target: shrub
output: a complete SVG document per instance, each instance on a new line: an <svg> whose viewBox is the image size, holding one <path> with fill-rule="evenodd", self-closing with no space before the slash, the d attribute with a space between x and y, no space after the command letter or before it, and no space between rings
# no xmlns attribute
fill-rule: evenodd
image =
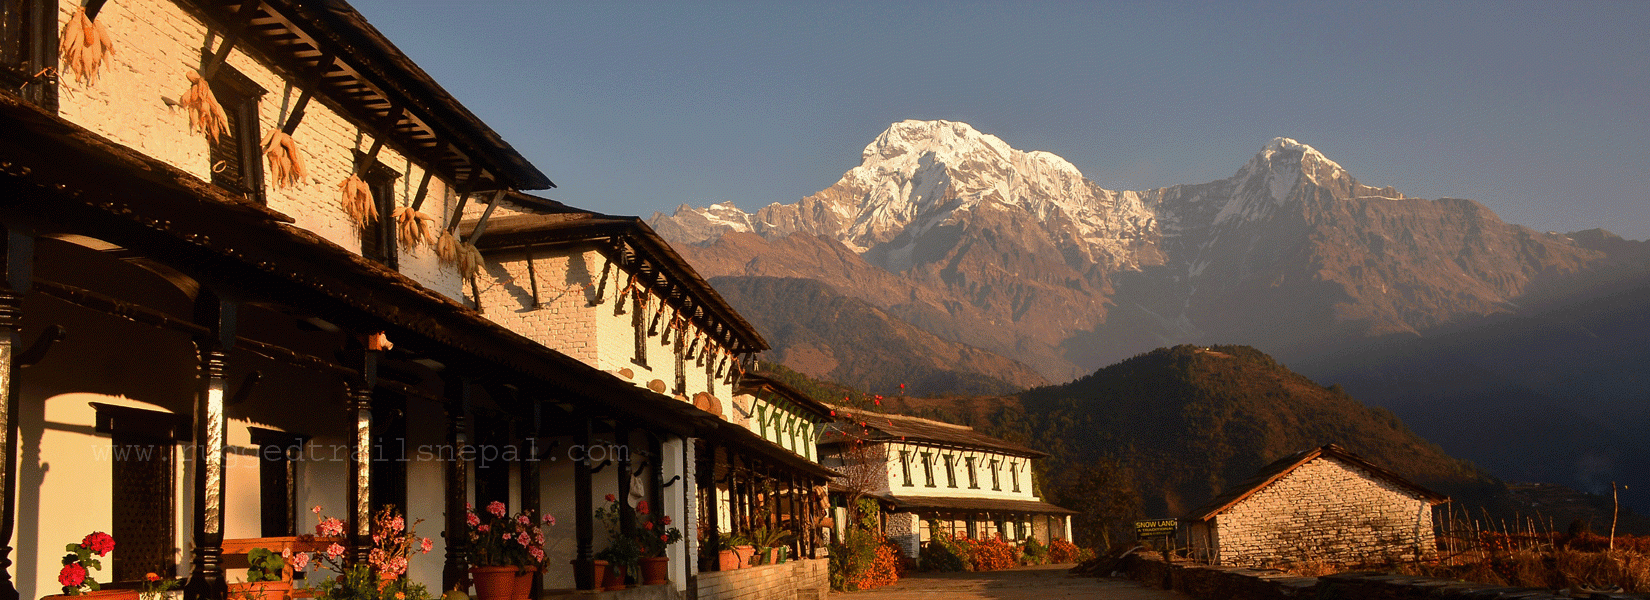
<svg viewBox="0 0 1650 600"><path fill-rule="evenodd" d="M950 535L941 533L933 536L929 542L924 545L919 554L919 567L926 571L954 572L968 570L971 565L969 548L967 544L954 538Z"/></svg>
<svg viewBox="0 0 1650 600"><path fill-rule="evenodd" d="M1020 550L1023 555L1022 563L1030 565L1048 564L1049 560L1047 548L1037 541L1036 537L1030 537L1021 545Z"/></svg>
<svg viewBox="0 0 1650 600"><path fill-rule="evenodd" d="M1055 564L1081 562L1093 556L1093 551L1081 550L1074 544L1065 540L1055 540L1050 545L1048 551L1048 561ZM1082 555L1090 555L1086 558Z"/></svg>
<svg viewBox="0 0 1650 600"><path fill-rule="evenodd" d="M1012 568L1018 564L1018 552L1016 548L998 537L973 543L970 559L974 571L988 571Z"/></svg>

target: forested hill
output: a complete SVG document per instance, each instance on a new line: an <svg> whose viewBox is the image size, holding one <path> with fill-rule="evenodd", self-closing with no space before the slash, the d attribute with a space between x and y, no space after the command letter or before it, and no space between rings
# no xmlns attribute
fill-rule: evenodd
<svg viewBox="0 0 1650 600"><path fill-rule="evenodd" d="M1365 406L1333 386L1326 388L1287 369L1262 352L1246 346L1176 346L1135 356L1068 384L1039 388L1019 394L1023 415L999 414L1003 434L1020 438L1051 453L1045 472L1056 474L1050 487L1057 492L1084 487L1072 477L1097 475L1082 467L1098 464L1131 473L1142 512L1149 516L1177 516L1202 504L1231 485L1249 478L1261 467L1287 454L1333 442L1437 492L1480 503L1503 495L1504 486L1469 463L1452 458L1411 431L1388 410Z"/></svg>

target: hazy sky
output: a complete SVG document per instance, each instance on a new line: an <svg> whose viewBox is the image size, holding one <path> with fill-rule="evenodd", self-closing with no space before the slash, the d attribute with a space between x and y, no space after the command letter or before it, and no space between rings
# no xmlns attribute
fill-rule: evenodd
<svg viewBox="0 0 1650 600"><path fill-rule="evenodd" d="M1291 137L1316 147L1367 185L1392 186L1412 198L1463 197L1483 202L1507 221L1558 232L1603 227L1633 239L1650 238L1650 2L1207 3L1095 2L880 2L620 3L351 0L372 23L560 186L538 193L585 209L644 216L678 206L730 201L749 211L772 202L789 203L833 184L888 124L908 118L965 121L1019 149L1053 151L1106 189L1143 189L1227 178L1273 137Z"/></svg>

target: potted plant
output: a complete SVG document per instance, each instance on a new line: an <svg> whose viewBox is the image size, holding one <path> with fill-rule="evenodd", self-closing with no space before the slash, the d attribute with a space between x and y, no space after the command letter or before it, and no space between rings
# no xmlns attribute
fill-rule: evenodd
<svg viewBox="0 0 1650 600"><path fill-rule="evenodd" d="M778 527L763 527L752 530L750 538L761 564L776 564L782 561L784 556L780 553L784 550L782 546L790 533Z"/></svg>
<svg viewBox="0 0 1650 600"><path fill-rule="evenodd" d="M652 515L646 502L638 502L637 511L642 521L638 539L644 556L640 560L640 577L642 585L655 585L668 583L668 558L664 555L669 545L678 541L683 537L679 528L671 527L671 518L667 515Z"/></svg>
<svg viewBox="0 0 1650 600"><path fill-rule="evenodd" d="M246 581L229 584L229 593L231 598L239 598L269 600L285 600L290 597L291 582L283 577L286 561L284 557L265 548L253 548L247 554L248 565Z"/></svg>
<svg viewBox="0 0 1650 600"><path fill-rule="evenodd" d="M181 586L181 580L174 578L163 578L155 572L149 572L140 586L138 600L162 600L167 597L167 593Z"/></svg>
<svg viewBox="0 0 1650 600"><path fill-rule="evenodd" d="M608 547L597 553L594 557L608 561L608 567L602 587L608 590L624 589L627 575L636 572L641 556L641 548L638 541L637 526L631 525L629 532L625 530L620 512L628 508L620 503L614 494L607 494L608 505L597 509L594 516L603 524L608 534Z"/></svg>
<svg viewBox="0 0 1650 600"><path fill-rule="evenodd" d="M721 538L720 546L718 554L718 566L721 571L735 570L742 567L741 560L737 550L742 546L747 548L749 547L743 537L736 534L729 533Z"/></svg>
<svg viewBox="0 0 1650 600"><path fill-rule="evenodd" d="M125 597L135 600L139 594L136 590L110 590L100 592L100 586L93 578L89 570L101 570L101 563L98 559L114 549L115 542L112 536L103 532L94 532L84 537L81 542L67 544L64 549L68 552L63 558L58 580L62 587L62 596L95 595L111 599Z"/></svg>
<svg viewBox="0 0 1650 600"><path fill-rule="evenodd" d="M532 575L544 562L542 526L554 525L554 518L548 514L539 519L530 511L521 511L511 516L503 502L494 501L489 503L481 514L474 512L472 507L466 506L466 517L472 578L475 582L477 600L508 600L512 598L525 598L531 591Z"/></svg>
<svg viewBox="0 0 1650 600"><path fill-rule="evenodd" d="M393 505L387 505L374 516L371 531L373 545L364 564L346 565L346 548L335 542L322 552L316 552L313 561L308 553L295 553L290 557L295 569L301 569L307 566L317 570L324 567L336 574L320 583L315 596L329 600L428 600L430 596L424 585L407 581L403 578L415 549L424 554L432 551L433 541L417 536L414 529L422 520L415 521L409 526ZM344 523L337 518L323 517L315 532L321 536L341 536L344 531ZM321 506L311 509L320 516Z"/></svg>

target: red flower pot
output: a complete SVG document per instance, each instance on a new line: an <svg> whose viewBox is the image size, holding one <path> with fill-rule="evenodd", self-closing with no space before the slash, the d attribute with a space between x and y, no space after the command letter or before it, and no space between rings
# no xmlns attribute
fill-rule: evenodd
<svg viewBox="0 0 1650 600"><path fill-rule="evenodd" d="M626 575L624 565L614 564L609 564L603 584L603 590L622 590L626 588L624 581Z"/></svg>
<svg viewBox="0 0 1650 600"><path fill-rule="evenodd" d="M513 600L516 572L518 567L510 566L491 566L489 567L472 567L470 571L476 590L475 600Z"/></svg>
<svg viewBox="0 0 1650 600"><path fill-rule="evenodd" d="M513 587L512 600L527 600L531 597L533 580L538 568L529 566L524 568L516 573Z"/></svg>
<svg viewBox="0 0 1650 600"><path fill-rule="evenodd" d="M668 583L669 569L669 557L650 557L640 559L641 583L645 585L656 585Z"/></svg>

